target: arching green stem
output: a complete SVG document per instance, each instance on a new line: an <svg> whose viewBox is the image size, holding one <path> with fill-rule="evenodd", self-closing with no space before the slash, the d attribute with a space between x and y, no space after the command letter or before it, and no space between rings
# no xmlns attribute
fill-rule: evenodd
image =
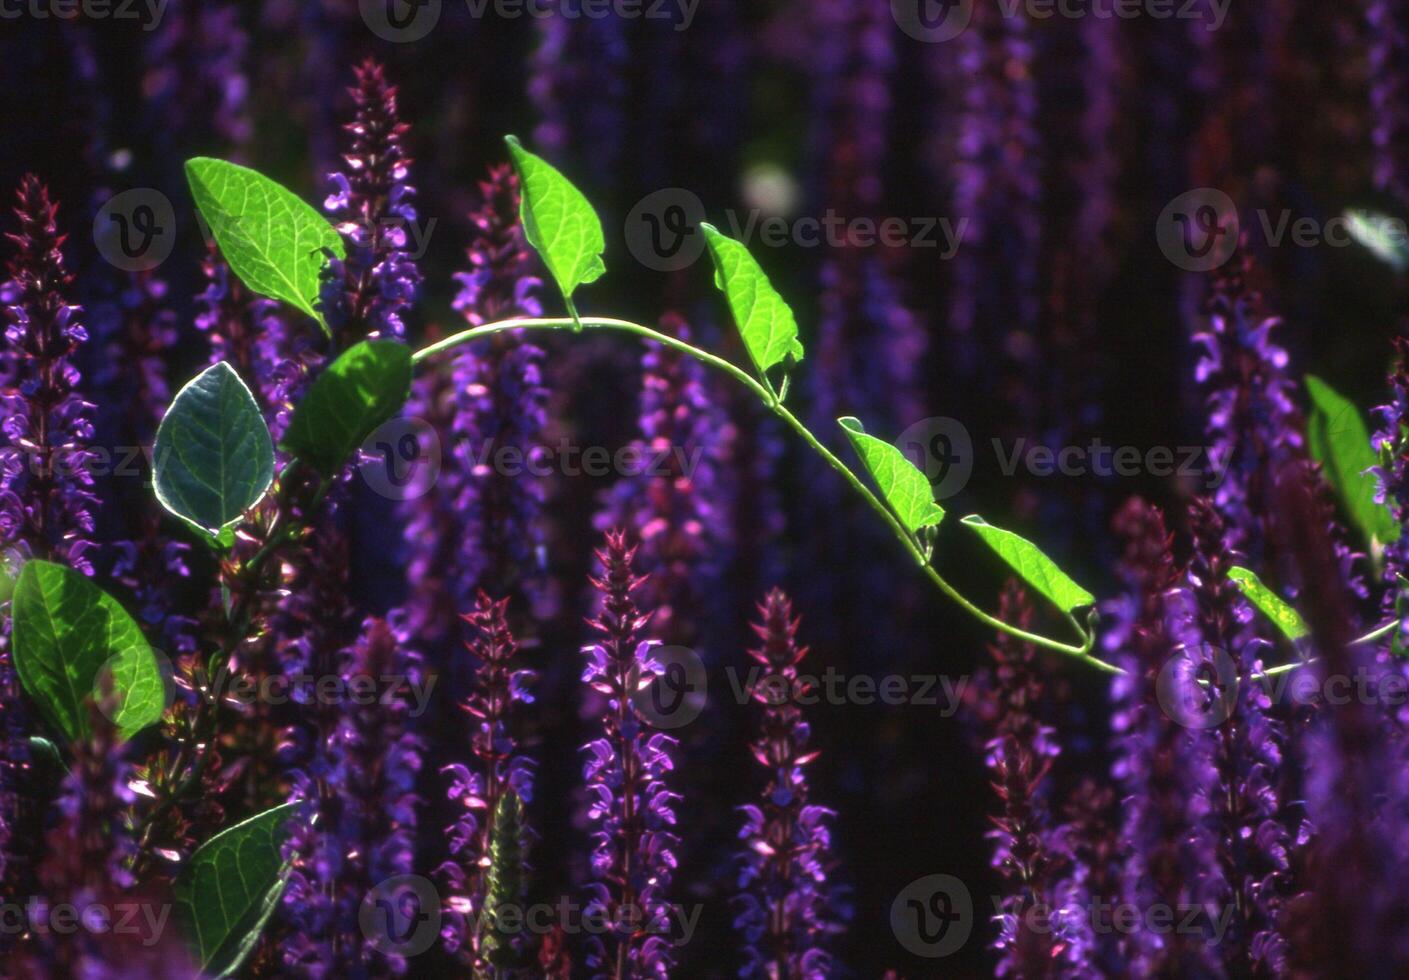
<svg viewBox="0 0 1409 980"><path fill-rule="evenodd" d="M1093 656L1094 629L1085 628L1069 612L1066 617L1083 641L1078 645L1069 644L1018 628L985 612L962 595L931 565L920 542L902 526L893 513L859 477L856 473L827 448L781 401L773 390L733 363L678 339L643 325L620 319L576 316L569 318L523 318L492 322L451 335L416 352L412 363L419 364L440 353L497 333L523 329L560 330L601 329L634 334L680 352L728 375L751 391L839 474L885 522L910 555L937 587L974 617L993 628L1040 647L1073 657L1098 669L1113 674L1123 673L1121 669Z"/></svg>

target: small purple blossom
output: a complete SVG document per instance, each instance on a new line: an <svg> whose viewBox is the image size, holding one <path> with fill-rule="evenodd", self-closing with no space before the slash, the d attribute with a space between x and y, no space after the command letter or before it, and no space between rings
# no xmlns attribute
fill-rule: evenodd
<svg viewBox="0 0 1409 980"><path fill-rule="evenodd" d="M746 962L739 975L744 977L820 979L834 974L833 958L828 949L830 935L842 931L827 884L832 865L830 824L834 811L812 803L805 767L820 754L809 746L811 730L795 697L801 692L798 666L809 650L796 640L799 623L785 594L775 588L758 608L762 620L752 626L761 643L749 655L768 673L752 690L752 699L764 707L752 748L754 758L770 775L760 803L743 806L744 824L738 835L745 844L739 877L741 911L734 922L744 938Z"/></svg>
<svg viewBox="0 0 1409 980"><path fill-rule="evenodd" d="M601 598L601 609L589 624L599 635L598 642L584 649L588 661L582 680L606 701L600 722L602 735L583 746L587 757L583 772L588 794L588 820L594 825L588 909L613 925L605 935L591 938L587 962L595 977L632 978L667 978L674 958L664 932L670 919L666 897L676 863L675 804L680 797L667 787L675 738L645 729L632 704L634 695L664 670L654 653L657 643L644 635L651 614L637 606L635 595L645 582L633 569L636 548L628 545L624 531L611 531L597 555L603 571L592 581Z"/></svg>

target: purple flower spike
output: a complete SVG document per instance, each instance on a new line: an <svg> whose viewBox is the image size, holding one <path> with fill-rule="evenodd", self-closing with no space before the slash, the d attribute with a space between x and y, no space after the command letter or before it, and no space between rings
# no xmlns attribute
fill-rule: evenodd
<svg viewBox="0 0 1409 980"><path fill-rule="evenodd" d="M531 671L512 667L519 649L507 622L508 599L495 601L481 591L474 611L464 616L475 635L467 647L477 666L473 690L462 706L475 725L470 747L475 759L473 765L455 764L443 768L450 780L446 797L457 805L458 819L446 829L452 857L438 869L449 889L442 934L448 951L466 965L485 967L476 954L475 941L478 937L475 922L484 901L484 862L488 861L493 818L501 798L511 791L524 801L531 799L534 769L532 761L520 753L510 720L516 706L534 702L529 689L536 675Z"/></svg>
<svg viewBox="0 0 1409 980"><path fill-rule="evenodd" d="M337 670L348 691L375 689L379 696L370 703L347 701L329 737L319 740L309 765L294 774L294 797L305 802L304 817L295 823L284 850L293 868L283 902L284 913L296 930L284 949L284 964L306 975L316 977L363 976L373 963L376 970L401 975L408 969L403 958L380 951L358 926L358 909L369 892L387 879L412 872L412 852L419 800L414 791L421 764L421 742L408 731L414 702L411 693L422 677L419 657L407 649L408 634L395 623L369 617L356 643L341 652ZM396 679L396 689L385 689L388 679Z"/></svg>
<svg viewBox="0 0 1409 980"><path fill-rule="evenodd" d="M832 865L829 823L835 812L811 803L805 767L817 758L818 752L809 748L810 729L797 702L801 693L798 666L809 650L796 641L799 622L785 593L775 588L759 608L762 620L753 627L762 643L749 654L767 673L751 694L763 707L762 720L752 747L754 757L771 775L759 802L742 807L745 818L739 837L745 842L739 879L741 910L734 923L745 939L745 962L740 977L819 979L833 974L833 959L827 948L829 936L841 930L828 889L828 877Z"/></svg>
<svg viewBox="0 0 1409 980"><path fill-rule="evenodd" d="M92 456L85 444L92 435L92 407L75 391L80 375L70 361L87 335L78 318L81 309L66 302L64 293L73 283L60 252L65 237L57 231L56 207L40 179L31 175L21 181L16 209L20 230L7 236L15 249L8 266L10 280L0 287L6 322L5 346L10 378L4 389L4 434L9 443L0 473L0 539L21 544L36 556L67 564L91 575L93 570L89 555L97 500L93 493Z"/></svg>
<svg viewBox="0 0 1409 980"><path fill-rule="evenodd" d="M591 581L603 600L598 615L588 624L601 635L597 643L586 648L587 666L582 679L606 701L600 723L603 735L583 747L589 758L584 767L590 821L598 827L593 834L589 914L604 916L612 926L605 935L590 940L587 961L595 976L618 978L665 978L672 964L671 946L661 937L670 920L665 896L675 867L674 803L680 798L664 782L672 766L673 738L645 729L632 704L632 696L663 668L654 656L655 641L644 637L650 614L639 609L633 596L645 581L632 569L637 549L628 545L623 531L612 531L597 556L602 566L601 576Z"/></svg>
<svg viewBox="0 0 1409 980"><path fill-rule="evenodd" d="M388 83L383 67L370 58L355 70L357 84L350 89L355 106L354 120L343 127L350 138L343 155L348 170L330 175L333 188L324 205L349 243L347 260L329 259L319 305L336 337L405 337L402 314L412 306L421 278L410 250L412 232L416 229L415 190L408 182L411 163L402 144L409 125L400 121L396 87Z"/></svg>

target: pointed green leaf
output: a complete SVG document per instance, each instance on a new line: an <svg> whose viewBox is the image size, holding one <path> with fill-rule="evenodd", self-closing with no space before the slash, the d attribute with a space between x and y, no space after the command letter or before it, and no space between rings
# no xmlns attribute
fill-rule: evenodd
<svg viewBox="0 0 1409 980"><path fill-rule="evenodd" d="M1069 613L1075 609L1094 604L1094 596L1075 582L1043 552L1034 544L1016 533L990 525L978 514L963 518L962 523L974 529L987 544L1026 582L1064 612Z"/></svg>
<svg viewBox="0 0 1409 980"><path fill-rule="evenodd" d="M1228 573L1228 578L1238 586L1249 601L1261 612L1290 640L1295 641L1309 634L1309 630L1296 610L1263 583L1255 573L1245 567L1233 566Z"/></svg>
<svg viewBox="0 0 1409 980"><path fill-rule="evenodd" d="M716 268L715 284L724 294L748 352L760 376L789 358L799 362L804 356L793 312L744 245L724 235L708 223L701 225Z"/></svg>
<svg viewBox="0 0 1409 980"><path fill-rule="evenodd" d="M397 341L363 341L343 353L317 379L296 408L281 446L329 477L337 475L366 438L404 405L409 396L412 368L410 349Z"/></svg>
<svg viewBox="0 0 1409 980"><path fill-rule="evenodd" d="M166 683L155 655L134 619L117 602L78 571L40 559L25 563L13 596L13 658L23 687L49 722L75 742L92 734L87 699L96 694L102 673L111 675L113 695L119 700L116 712L111 715L123 739L160 720L166 701Z"/></svg>
<svg viewBox="0 0 1409 980"><path fill-rule="evenodd" d="M865 433L861 421L851 417L843 417L837 421L845 429L857 454L901 524L912 534L923 528L940 524L946 512L934 499L928 478L898 448Z"/></svg>
<svg viewBox="0 0 1409 980"><path fill-rule="evenodd" d="M196 158L186 162L186 174L196 204L208 224L226 262L245 285L255 293L285 302L324 323L315 306L320 287L320 274L329 252L341 260L346 254L342 237L318 211L281 185L251 169L217 159Z"/></svg>
<svg viewBox="0 0 1409 980"><path fill-rule="evenodd" d="M1387 507L1376 501L1377 481L1370 469L1378 462L1365 424L1356 406L1316 376L1308 374L1304 380L1313 406L1307 422L1308 448L1314 460L1321 464L1324 476L1335 491L1347 514L1368 540L1383 544L1395 541L1401 530Z"/></svg>
<svg viewBox="0 0 1409 980"><path fill-rule="evenodd" d="M174 903L186 937L204 973L214 976L232 975L256 945L261 932L274 911L288 878L281 852L286 825L298 804L290 803L265 811L215 835L194 852L172 886Z"/></svg>
<svg viewBox="0 0 1409 980"><path fill-rule="evenodd" d="M528 241L541 256L565 299L570 303L575 289L598 279L606 270L601 257L605 249L605 238L599 218L585 196L559 171L540 157L524 149L515 136L507 136L506 141L512 161L521 183L521 218Z"/></svg>
<svg viewBox="0 0 1409 980"><path fill-rule="evenodd" d="M154 482L157 498L167 510L216 538L260 500L272 483L274 460L272 440L259 408L248 388L230 366L221 361L196 377L177 394L160 425L154 445Z"/></svg>
<svg viewBox="0 0 1409 980"><path fill-rule="evenodd" d="M1409 243L1406 239L1405 222L1380 213L1357 209L1351 209L1346 212L1347 229L1352 238L1396 271L1402 273L1409 268Z"/></svg>

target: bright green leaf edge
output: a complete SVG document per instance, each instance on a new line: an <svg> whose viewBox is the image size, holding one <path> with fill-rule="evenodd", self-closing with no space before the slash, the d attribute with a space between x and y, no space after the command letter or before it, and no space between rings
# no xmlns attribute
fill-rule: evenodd
<svg viewBox="0 0 1409 980"><path fill-rule="evenodd" d="M1095 597L1077 583L1031 541L1013 532L988 524L980 515L969 515L960 522L973 528L991 549L996 553L1029 584L1066 613L1095 603Z"/></svg>
<svg viewBox="0 0 1409 980"><path fill-rule="evenodd" d="M1313 406L1313 411L1307 423L1308 447L1315 461L1322 465L1324 475L1335 490L1345 509L1368 540L1383 545L1399 539L1401 530L1388 508L1376 500L1377 480L1369 470L1378 463L1368 430L1356 405L1314 374L1306 374L1304 381Z"/></svg>
<svg viewBox="0 0 1409 980"><path fill-rule="evenodd" d="M1228 578L1238 586L1246 598L1290 640L1295 641L1309 635L1309 630L1299 613L1261 581L1256 573L1242 566L1232 566L1228 572Z"/></svg>
<svg viewBox="0 0 1409 980"><path fill-rule="evenodd" d="M896 447L866 433L861 422L853 417L843 417L837 420L846 432L855 450L890 507L907 531L913 534L924 528L939 525L945 516L945 510L933 500L931 486L925 475Z"/></svg>
<svg viewBox="0 0 1409 980"><path fill-rule="evenodd" d="M746 349L761 379L774 367L790 358L794 361L802 361L805 351L799 339L796 320L791 308L777 291L757 261L743 244L725 235L708 222L701 225L715 267L714 285L724 294Z"/></svg>

